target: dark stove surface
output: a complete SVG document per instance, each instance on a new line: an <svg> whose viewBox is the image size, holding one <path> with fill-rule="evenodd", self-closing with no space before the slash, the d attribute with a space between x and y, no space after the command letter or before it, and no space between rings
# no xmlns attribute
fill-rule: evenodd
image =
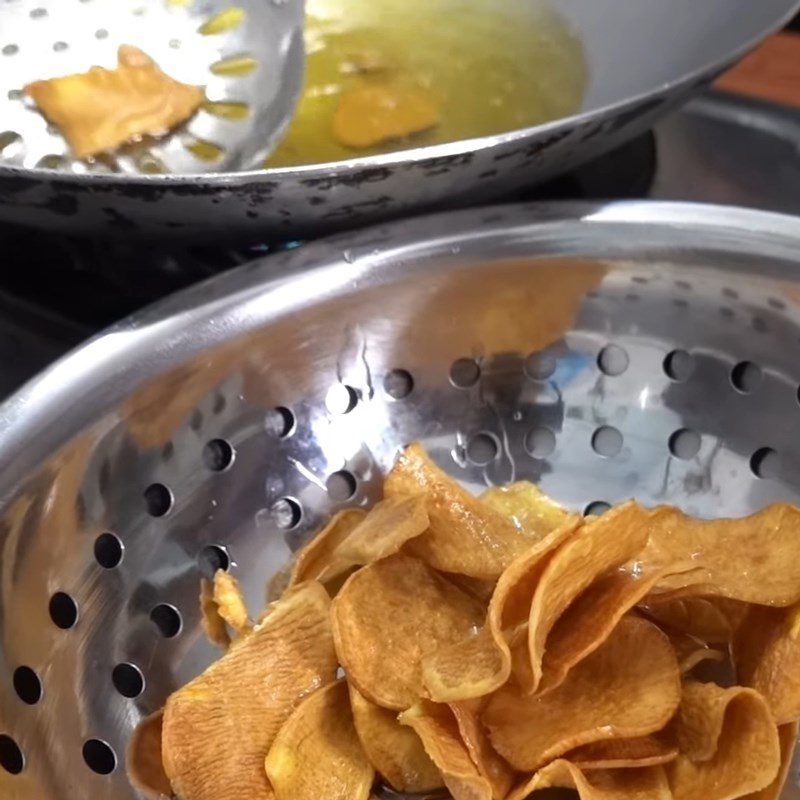
<svg viewBox="0 0 800 800"><path fill-rule="evenodd" d="M122 241L84 240L0 226L0 251L4 268L0 272L0 396L86 336L156 299L216 273L296 242L254 242L231 248L170 244L158 247ZM800 111L715 92L697 98L656 127L654 131L546 185L511 195L505 201L563 199L653 198L725 203L800 214Z"/></svg>

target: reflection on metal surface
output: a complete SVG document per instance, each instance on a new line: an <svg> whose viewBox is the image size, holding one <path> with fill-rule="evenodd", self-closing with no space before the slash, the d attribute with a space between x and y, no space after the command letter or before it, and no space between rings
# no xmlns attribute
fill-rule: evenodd
<svg viewBox="0 0 800 800"><path fill-rule="evenodd" d="M0 791L25 800L63 800L65 785L75 800L134 798L122 765L131 727L216 655L199 632L198 583L211 558L228 558L253 607L261 607L267 584L332 509L372 502L399 445L421 438L439 463L475 490L512 479L530 479L573 509L594 511L634 495L647 503L671 502L702 516L741 515L773 500L800 500L800 407L798 403L800 328L800 226L795 219L728 209L624 203L610 206L519 206L416 220L311 245L237 270L162 303L113 329L46 373L0 409L0 554L0 718L26 760L19 776L0 769ZM24 665L41 681L41 700L25 703L8 676ZM347 402L327 407L331 386ZM400 370L407 390L393 391ZM346 493L332 479L346 474ZM784 800L800 796L792 784ZM767 447L775 455L753 459Z"/></svg>

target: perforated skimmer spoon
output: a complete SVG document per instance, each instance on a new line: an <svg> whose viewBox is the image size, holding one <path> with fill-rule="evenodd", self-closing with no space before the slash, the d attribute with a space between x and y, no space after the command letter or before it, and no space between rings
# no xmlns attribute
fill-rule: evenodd
<svg viewBox="0 0 800 800"><path fill-rule="evenodd" d="M301 91L304 67L304 0L0 0L0 164L74 172L202 173L258 167L288 124ZM123 44L134 45L148 54L166 74L185 83L205 87L207 102L187 123L163 138L127 146L112 155L84 161L74 159L60 131L48 123L21 89L29 82L88 70L91 66L116 67L118 47Z"/></svg>

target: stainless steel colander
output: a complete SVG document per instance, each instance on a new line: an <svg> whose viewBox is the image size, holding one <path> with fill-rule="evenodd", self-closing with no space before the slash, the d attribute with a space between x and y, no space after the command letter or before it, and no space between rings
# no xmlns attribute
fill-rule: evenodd
<svg viewBox="0 0 800 800"><path fill-rule="evenodd" d="M109 330L45 372L0 410L0 796L17 800L116 800L136 797L126 778L123 755L133 725L216 656L199 631L197 600L199 576L219 565L236 572L254 609L264 602L265 588L320 523L337 507L373 502L399 445L420 438L440 464L476 491L490 484L528 478L571 508L595 511L634 495L645 503L670 502L701 516L742 515L774 500L800 500L800 222L793 218L735 209L637 203L605 205L523 206L431 217L332 239L252 264L174 297ZM800 798L793 771L783 798Z"/></svg>

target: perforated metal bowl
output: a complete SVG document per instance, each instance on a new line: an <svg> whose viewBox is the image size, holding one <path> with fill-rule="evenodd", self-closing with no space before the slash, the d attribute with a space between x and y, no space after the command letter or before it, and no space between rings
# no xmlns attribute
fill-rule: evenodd
<svg viewBox="0 0 800 800"><path fill-rule="evenodd" d="M110 330L57 364L0 409L0 735L0 797L28 800L98 800L136 797L123 770L126 741L135 723L216 656L199 632L197 600L199 575L216 565L229 566L242 580L253 608L263 603L266 585L324 518L339 506L372 502L399 445L420 438L440 464L473 488L526 477L573 509L592 509L634 496L646 503L670 502L703 516L741 515L774 500L798 501L800 485L800 221L787 217L712 207L628 203L607 205L524 206L431 217L330 240L257 262L163 302ZM784 798L800 798L793 771Z"/></svg>

